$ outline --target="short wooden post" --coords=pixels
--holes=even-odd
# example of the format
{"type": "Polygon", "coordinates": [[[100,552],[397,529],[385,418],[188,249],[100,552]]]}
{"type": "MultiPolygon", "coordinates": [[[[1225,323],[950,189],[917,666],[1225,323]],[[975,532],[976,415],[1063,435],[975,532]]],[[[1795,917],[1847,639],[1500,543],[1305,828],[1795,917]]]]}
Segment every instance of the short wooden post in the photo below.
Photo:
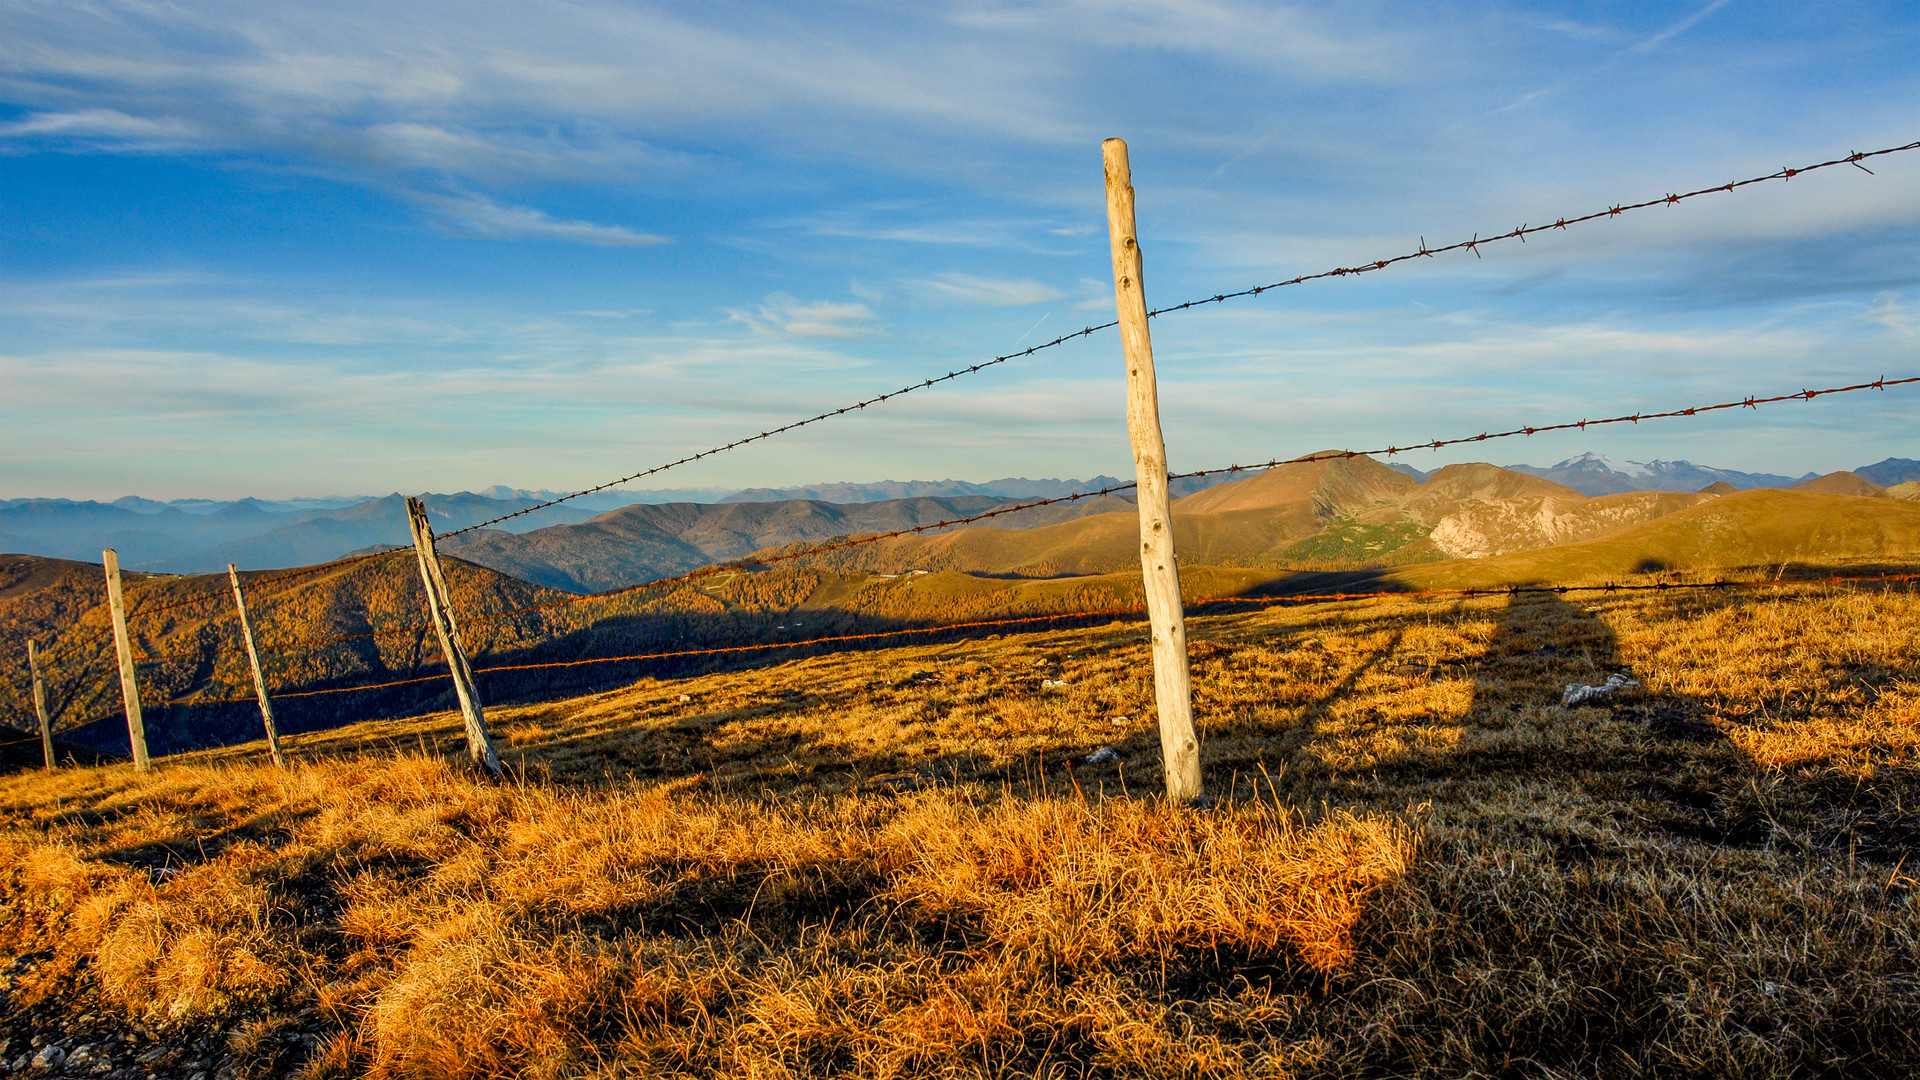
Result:
{"type": "Polygon", "coordinates": [[[43,681],[39,667],[36,642],[29,638],[27,645],[29,664],[32,683],[32,697],[37,716],[43,749],[45,768],[50,771],[56,766],[51,734],[50,718],[47,706],[43,681]]]}
{"type": "Polygon", "coordinates": [[[249,616],[236,565],[229,563],[230,582],[238,613],[239,622],[272,758],[277,767],[285,769],[285,762],[278,739],[277,728],[250,624],[249,616]]]}
{"type": "Polygon", "coordinates": [[[442,651],[448,662],[465,723],[472,762],[497,776],[503,774],[501,766],[485,725],[480,698],[449,601],[431,527],[422,503],[418,498],[408,497],[407,502],[409,522],[428,601],[429,611],[442,651]]]}
{"type": "Polygon", "coordinates": [[[112,548],[103,551],[103,564],[107,581],[108,597],[112,620],[131,749],[136,770],[140,772],[149,771],[151,766],[145,737],[143,720],[127,626],[117,554],[112,548]]]}
{"type": "Polygon", "coordinates": [[[1128,381],[1128,425],[1135,459],[1143,577],[1150,624],[1155,690],[1168,798],[1177,801],[1196,801],[1203,795],[1198,740],[1192,717],[1189,663],[1184,625],[1184,615],[1170,516],[1166,453],[1158,414],[1157,389],[1142,280],[1142,258],[1136,235],[1133,191],[1126,143],[1116,137],[1103,143],[1110,240],[1118,317],[1128,381]]]}

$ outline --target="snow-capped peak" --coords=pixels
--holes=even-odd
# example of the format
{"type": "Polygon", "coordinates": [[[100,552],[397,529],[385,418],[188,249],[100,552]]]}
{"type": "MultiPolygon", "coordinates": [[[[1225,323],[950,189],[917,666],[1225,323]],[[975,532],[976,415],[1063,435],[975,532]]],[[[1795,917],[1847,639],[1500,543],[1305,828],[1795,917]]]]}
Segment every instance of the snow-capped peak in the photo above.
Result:
{"type": "Polygon", "coordinates": [[[1565,469],[1584,469],[1591,470],[1596,468],[1633,477],[1650,477],[1656,472],[1646,464],[1615,459],[1607,455],[1593,452],[1588,452],[1574,458],[1568,459],[1554,466],[1554,470],[1565,469]]]}

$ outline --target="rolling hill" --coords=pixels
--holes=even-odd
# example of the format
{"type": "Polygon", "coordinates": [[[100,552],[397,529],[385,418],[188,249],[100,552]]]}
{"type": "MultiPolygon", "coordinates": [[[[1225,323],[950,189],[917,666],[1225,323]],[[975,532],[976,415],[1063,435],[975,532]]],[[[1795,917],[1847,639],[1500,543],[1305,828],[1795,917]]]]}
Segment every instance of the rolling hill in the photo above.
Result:
{"type": "Polygon", "coordinates": [[[1788,565],[1819,566],[1863,559],[1908,556],[1920,553],[1920,505],[1883,497],[1830,495],[1802,490],[1757,489],[1716,497],[1607,536],[1574,543],[1481,559],[1461,560],[1391,570],[1391,580],[1414,587],[1476,587],[1539,582],[1602,581],[1652,571],[1788,565]]]}
{"type": "MultiPolygon", "coordinates": [[[[447,543],[448,580],[476,666],[574,661],[651,652],[794,641],[816,636],[884,632],[970,620],[1133,607],[1140,603],[1134,504],[1115,498],[1054,508],[1057,520],[1025,529],[975,527],[893,539],[817,557],[577,603],[566,589],[625,584],[734,557],[956,517],[1002,503],[973,497],[834,504],[809,501],[634,505],[583,523],[516,535],[484,532],[447,543]]],[[[1651,571],[1837,563],[1920,554],[1920,508],[1845,473],[1799,489],[1687,494],[1645,492],[1590,499],[1550,481],[1485,465],[1449,466],[1420,481],[1359,456],[1281,467],[1177,500],[1174,521],[1187,600],[1353,587],[1420,588],[1609,581],[1651,571]],[[1825,494],[1824,486],[1869,494],[1825,494]]],[[[281,709],[289,732],[378,715],[410,714],[451,704],[412,559],[403,551],[277,582],[269,572],[246,575],[270,681],[277,695],[436,676],[436,680],[344,695],[292,698],[281,709]]],[[[252,737],[259,722],[250,702],[167,710],[162,700],[246,697],[251,692],[224,577],[162,577],[128,574],[133,633],[155,752],[252,737]],[[203,603],[159,610],[197,596],[203,603]]],[[[46,646],[57,729],[96,746],[125,745],[98,564],[10,555],[0,560],[0,649],[20,658],[0,694],[11,723],[31,726],[22,652],[29,634],[46,646]]],[[[482,675],[487,700],[514,700],[618,684],[638,671],[698,670],[792,654],[752,654],[482,675]]]]}
{"type": "MultiPolygon", "coordinates": [[[[1010,500],[982,495],[941,498],[926,497],[843,504],[806,500],[709,504],[681,503],[628,506],[577,525],[558,526],[517,534],[483,531],[449,541],[444,549],[461,557],[535,583],[576,592],[600,591],[678,574],[721,561],[741,558],[765,549],[921,526],[976,514],[1010,504],[1010,500]]],[[[1005,519],[1012,528],[1037,528],[1056,522],[1122,512],[1132,521],[1134,503],[1112,496],[1026,511],[1005,519]]]]}
{"type": "MultiPolygon", "coordinates": [[[[1173,505],[1176,547],[1184,564],[1306,569],[1406,563],[1529,549],[1603,535],[1691,506],[1709,496],[1647,493],[1593,499],[1550,481],[1481,463],[1448,466],[1419,481],[1365,456],[1284,465],[1177,500],[1173,505]]],[[[824,564],[848,571],[895,573],[916,569],[1038,577],[1118,572],[1135,564],[1133,516],[1105,515],[1021,531],[978,527],[935,536],[906,537],[825,557],[824,564]]]]}
{"type": "Polygon", "coordinates": [[[1796,485],[1793,490],[1813,493],[1862,497],[1885,497],[1887,493],[1883,488],[1868,481],[1853,472],[1843,471],[1823,475],[1796,485]]]}

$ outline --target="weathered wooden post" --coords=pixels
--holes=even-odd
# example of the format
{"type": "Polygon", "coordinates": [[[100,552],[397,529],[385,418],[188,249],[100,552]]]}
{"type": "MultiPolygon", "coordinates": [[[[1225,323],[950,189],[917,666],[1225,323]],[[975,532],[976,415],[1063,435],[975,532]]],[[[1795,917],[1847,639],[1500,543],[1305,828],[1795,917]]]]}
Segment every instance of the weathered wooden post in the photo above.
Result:
{"type": "Polygon", "coordinates": [[[272,758],[277,767],[285,769],[285,762],[278,739],[277,728],[250,624],[249,616],[236,565],[229,563],[230,582],[238,613],[239,622],[272,758]]]}
{"type": "Polygon", "coordinates": [[[131,749],[136,770],[142,773],[151,770],[130,642],[128,633],[117,554],[113,548],[103,552],[103,562],[107,583],[108,595],[131,749]]]}
{"type": "Polygon", "coordinates": [[[1129,160],[1125,141],[1113,137],[1102,143],[1117,313],[1128,379],[1128,425],[1136,466],[1142,566],[1151,637],[1155,690],[1168,798],[1177,801],[1196,801],[1202,794],[1198,739],[1192,718],[1189,664],[1184,625],[1184,615],[1171,524],[1165,448],[1158,414],[1157,389],[1142,280],[1142,258],[1137,239],[1129,160]]]}
{"type": "Polygon", "coordinates": [[[50,718],[47,706],[43,681],[38,664],[37,644],[29,638],[27,647],[32,686],[32,696],[39,726],[46,770],[52,771],[56,765],[51,736],[50,718]]]}
{"type": "Polygon", "coordinates": [[[430,523],[420,499],[409,497],[407,503],[410,527],[427,596],[430,615],[443,653],[448,662],[465,723],[471,759],[476,766],[482,766],[495,776],[502,775],[502,769],[486,728],[472,671],[450,605],[430,523]]]}

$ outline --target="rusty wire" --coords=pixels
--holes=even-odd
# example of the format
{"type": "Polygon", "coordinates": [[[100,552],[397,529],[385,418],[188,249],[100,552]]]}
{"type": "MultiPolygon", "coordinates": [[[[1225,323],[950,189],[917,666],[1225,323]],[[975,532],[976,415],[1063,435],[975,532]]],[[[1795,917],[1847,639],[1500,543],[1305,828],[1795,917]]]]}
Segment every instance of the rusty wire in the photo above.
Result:
{"type": "MultiPolygon", "coordinates": [[[[742,569],[764,566],[985,521],[1021,511],[1117,494],[1138,487],[1130,481],[1088,491],[1007,505],[963,517],[712,565],[683,574],[600,592],[562,598],[496,613],[463,617],[470,626],[679,584],[742,569]]],[[[1714,404],[1534,426],[1525,425],[1507,430],[1365,451],[1354,450],[1320,451],[1295,457],[1169,474],[1169,480],[1258,471],[1279,466],[1381,454],[1390,456],[1416,449],[1428,449],[1564,430],[1659,419],[1690,417],[1721,410],[1750,408],[1796,400],[1809,401],[1821,396],[1920,383],[1920,376],[1889,379],[1768,396],[1752,396],[1714,404]]],[[[380,637],[418,634],[433,628],[423,624],[351,634],[262,644],[259,651],[283,651],[380,637]]],[[[134,657],[136,663],[146,663],[243,653],[238,646],[134,657]]],[[[288,574],[275,577],[279,580],[300,575],[288,574]]]]}
{"type": "MultiPolygon", "coordinates": [[[[1920,573],[1884,575],[1831,575],[1819,578],[1739,581],[1724,579],[1702,582],[1611,583],[1567,586],[1524,585],[1449,589],[1416,589],[1290,594],[1254,597],[1216,596],[1185,602],[1187,609],[1230,604],[1248,604],[1266,607],[1388,599],[1466,598],[1538,594],[1670,592],[1755,588],[1788,588],[1808,586],[1909,583],[1920,579],[1920,573]]],[[[635,662],[733,654],[951,632],[959,630],[1108,617],[1146,615],[1144,606],[1129,606],[1043,614],[774,642],[569,660],[475,667],[474,674],[567,668],[609,663],[635,662]]],[[[332,695],[418,684],[451,678],[450,673],[440,673],[366,685],[293,692],[269,692],[273,700],[332,695]]],[[[153,703],[155,708],[255,702],[258,698],[251,696],[177,699],[153,703]]]]}
{"type": "MultiPolygon", "coordinates": [[[[1786,167],[1769,174],[1631,203],[1615,204],[1603,210],[1570,217],[1563,216],[1544,226],[1523,225],[1506,232],[1429,248],[1423,238],[1417,251],[1340,267],[1150,310],[1149,318],[1246,297],[1318,280],[1375,272],[1400,263],[1460,251],[1470,251],[1479,258],[1479,247],[1517,238],[1523,242],[1527,236],[1657,206],[1671,206],[1687,200],[1834,167],[1851,164],[1871,174],[1862,162],[1872,158],[1920,149],[1920,140],[1903,145],[1849,155],[1799,167],[1786,167]]],[[[455,537],[715,455],[901,396],[1033,354],[1117,326],[1115,320],[1068,333],[1045,343],[1003,355],[882,394],[751,435],[638,472],[444,534],[440,539],[455,537]]]]}
{"type": "MultiPolygon", "coordinates": [[[[683,583],[731,571],[774,564],[974,523],[1026,510],[1112,495],[1138,487],[1132,480],[1090,491],[1011,504],[971,515],[783,552],[724,562],[676,576],[467,619],[469,623],[486,622],[683,583]]],[[[1794,400],[1810,401],[1819,396],[1919,383],[1920,376],[1894,379],[1882,378],[1858,384],[1763,397],[1751,396],[1728,402],[1605,418],[1533,426],[1369,451],[1323,451],[1253,464],[1239,464],[1168,475],[1171,480],[1262,470],[1283,465],[1352,458],[1368,454],[1398,454],[1411,449],[1440,447],[1569,429],[1648,420],[1694,416],[1719,410],[1760,406],[1794,400]]]]}

